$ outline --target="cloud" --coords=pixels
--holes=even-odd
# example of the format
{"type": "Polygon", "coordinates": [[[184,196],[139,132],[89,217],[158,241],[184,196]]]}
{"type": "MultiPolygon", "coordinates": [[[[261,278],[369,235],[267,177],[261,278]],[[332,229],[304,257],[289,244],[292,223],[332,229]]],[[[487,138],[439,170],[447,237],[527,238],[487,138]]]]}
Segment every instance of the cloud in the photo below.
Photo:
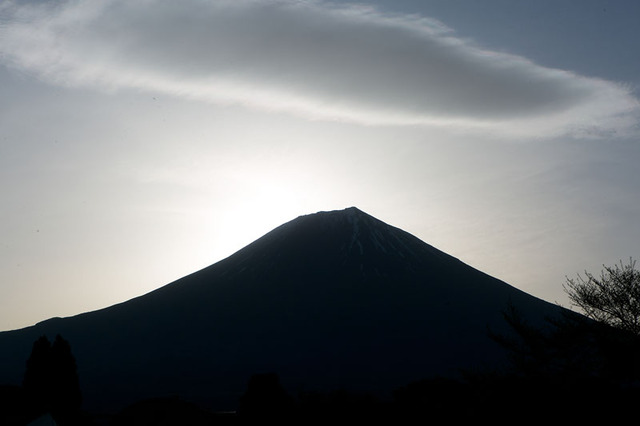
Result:
{"type": "Polygon", "coordinates": [[[9,66],[30,72],[53,84],[109,90],[134,89],[157,92],[208,102],[237,104],[301,115],[309,119],[340,120],[365,124],[438,126],[461,130],[489,132],[511,137],[545,137],[563,135],[600,137],[616,134],[626,135],[636,130],[640,107],[630,88],[611,82],[580,76],[567,71],[545,68],[518,56],[483,49],[472,42],[457,37],[454,31],[438,21],[415,15],[388,14],[371,7],[307,0],[142,0],[134,2],[123,0],[69,0],[60,2],[5,2],[0,8],[0,60],[9,66]]]}

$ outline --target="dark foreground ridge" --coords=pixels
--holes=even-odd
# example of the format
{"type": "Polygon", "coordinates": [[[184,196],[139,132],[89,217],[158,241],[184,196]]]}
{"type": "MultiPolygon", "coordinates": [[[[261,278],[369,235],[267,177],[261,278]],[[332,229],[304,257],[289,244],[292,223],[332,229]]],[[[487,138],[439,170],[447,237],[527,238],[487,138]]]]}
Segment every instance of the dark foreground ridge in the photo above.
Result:
{"type": "Polygon", "coordinates": [[[115,412],[137,401],[154,398],[179,398],[212,410],[235,410],[251,376],[275,371],[287,392],[329,392],[338,389],[384,397],[413,381],[437,376],[454,377],[463,369],[485,369],[502,365],[506,359],[505,351],[488,336],[487,327],[499,332],[507,329],[502,313],[510,303],[531,323],[542,323],[547,315],[556,315],[561,309],[487,275],[438,250],[415,237],[354,208],[304,215],[280,226],[224,260],[145,295],[108,308],[71,317],[51,319],[24,329],[0,333],[0,384],[20,385],[33,342],[44,334],[50,338],[60,334],[73,345],[85,409],[115,412]]]}

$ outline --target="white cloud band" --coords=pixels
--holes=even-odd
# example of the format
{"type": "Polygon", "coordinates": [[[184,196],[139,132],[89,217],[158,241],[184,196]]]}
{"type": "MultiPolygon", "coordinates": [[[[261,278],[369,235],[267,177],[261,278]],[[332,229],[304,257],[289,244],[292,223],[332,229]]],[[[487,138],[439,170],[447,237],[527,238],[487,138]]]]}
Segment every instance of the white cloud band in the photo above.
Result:
{"type": "Polygon", "coordinates": [[[510,136],[601,135],[626,134],[636,130],[639,103],[624,86],[563,71],[541,67],[521,57],[486,50],[455,36],[454,32],[437,21],[411,15],[390,15],[362,6],[341,6],[323,1],[260,0],[148,0],[132,2],[121,0],[69,0],[62,2],[6,2],[0,9],[0,61],[36,73],[42,78],[57,84],[115,89],[130,88],[154,91],[211,102],[228,102],[295,113],[312,118],[343,120],[369,124],[445,126],[464,130],[477,129],[510,136]]]}

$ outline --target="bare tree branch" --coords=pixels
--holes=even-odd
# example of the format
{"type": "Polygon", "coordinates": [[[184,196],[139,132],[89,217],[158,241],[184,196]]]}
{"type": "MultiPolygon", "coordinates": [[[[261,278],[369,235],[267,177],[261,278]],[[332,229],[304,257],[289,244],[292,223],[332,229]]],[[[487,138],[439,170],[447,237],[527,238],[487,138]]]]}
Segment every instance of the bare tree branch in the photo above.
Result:
{"type": "Polygon", "coordinates": [[[640,271],[635,269],[635,260],[630,259],[628,264],[621,263],[612,267],[603,265],[604,269],[598,277],[586,271],[584,276],[578,275],[576,279],[568,279],[563,287],[573,305],[579,308],[589,317],[597,321],[640,335],[640,271]]]}

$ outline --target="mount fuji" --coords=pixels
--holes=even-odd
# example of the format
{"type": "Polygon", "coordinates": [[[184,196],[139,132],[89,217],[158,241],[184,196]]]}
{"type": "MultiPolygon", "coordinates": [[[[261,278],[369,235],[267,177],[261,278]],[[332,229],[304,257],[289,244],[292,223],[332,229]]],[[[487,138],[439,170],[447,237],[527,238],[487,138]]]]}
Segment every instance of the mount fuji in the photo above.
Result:
{"type": "Polygon", "coordinates": [[[384,394],[417,379],[458,374],[460,370],[490,368],[504,364],[507,353],[488,336],[487,329],[508,331],[502,313],[511,304],[529,321],[542,323],[547,316],[558,314],[563,310],[471,267],[407,233],[353,207],[302,216],[284,224],[225,259],[149,293],[111,307],[66,318],[53,318],[23,329],[0,333],[0,383],[20,384],[32,344],[39,336],[61,334],[71,345],[76,361],[86,408],[114,411],[137,400],[158,396],[176,395],[217,410],[234,410],[251,374],[276,372],[284,386],[292,391],[345,389],[384,394]]]}

